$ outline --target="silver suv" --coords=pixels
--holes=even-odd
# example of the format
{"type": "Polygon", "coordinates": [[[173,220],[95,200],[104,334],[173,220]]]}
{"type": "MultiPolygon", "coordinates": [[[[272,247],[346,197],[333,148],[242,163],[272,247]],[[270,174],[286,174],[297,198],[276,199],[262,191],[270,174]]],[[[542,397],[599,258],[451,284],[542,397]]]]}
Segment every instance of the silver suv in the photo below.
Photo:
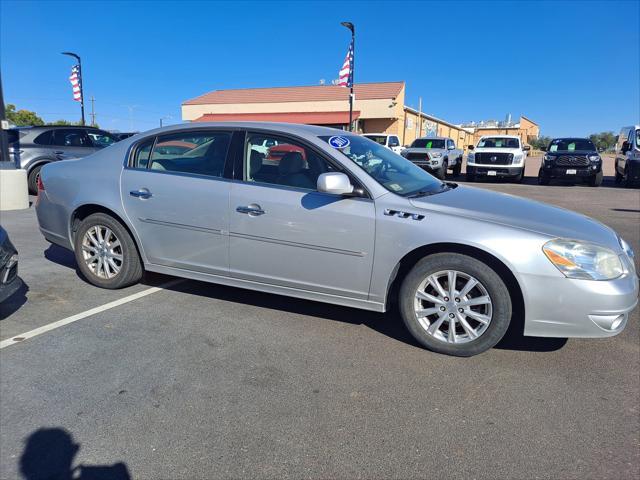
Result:
{"type": "Polygon", "coordinates": [[[9,153],[13,155],[16,162],[19,166],[27,171],[29,192],[33,194],[37,193],[37,184],[40,170],[45,164],[61,160],[84,157],[118,141],[112,134],[93,127],[71,126],[38,126],[36,127],[20,127],[9,130],[9,153]]]}

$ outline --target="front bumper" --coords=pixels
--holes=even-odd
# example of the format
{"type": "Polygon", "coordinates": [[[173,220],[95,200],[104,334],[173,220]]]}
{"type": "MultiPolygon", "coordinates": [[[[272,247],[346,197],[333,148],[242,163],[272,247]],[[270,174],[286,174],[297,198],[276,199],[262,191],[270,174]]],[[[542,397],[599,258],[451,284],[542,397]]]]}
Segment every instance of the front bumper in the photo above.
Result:
{"type": "Polygon", "coordinates": [[[543,174],[549,178],[578,179],[587,179],[599,174],[602,170],[601,165],[593,165],[581,167],[567,167],[563,166],[559,167],[552,164],[543,164],[542,169],[543,174]]]}
{"type": "Polygon", "coordinates": [[[0,304],[20,289],[22,282],[18,275],[18,257],[17,252],[11,243],[7,239],[7,243],[3,246],[0,254],[3,258],[3,262],[0,266],[0,304]]]}
{"type": "Polygon", "coordinates": [[[638,303],[639,280],[635,273],[628,273],[619,278],[608,281],[595,281],[533,275],[526,275],[521,278],[525,302],[526,316],[524,334],[528,336],[551,337],[582,337],[586,338],[607,337],[619,334],[625,327],[631,313],[638,303]]]}
{"type": "Polygon", "coordinates": [[[469,165],[468,163],[466,171],[468,175],[483,176],[498,177],[500,178],[515,177],[519,176],[524,170],[524,165],[479,165],[475,164],[469,165]],[[496,173],[489,173],[494,172],[496,173]]]}

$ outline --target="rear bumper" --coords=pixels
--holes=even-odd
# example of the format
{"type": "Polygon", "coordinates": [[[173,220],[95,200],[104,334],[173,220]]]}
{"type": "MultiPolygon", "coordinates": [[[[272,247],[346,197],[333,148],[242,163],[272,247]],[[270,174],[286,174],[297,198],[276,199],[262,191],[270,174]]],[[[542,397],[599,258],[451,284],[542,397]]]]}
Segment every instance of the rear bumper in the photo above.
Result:
{"type": "Polygon", "coordinates": [[[526,317],[524,334],[528,336],[551,337],[583,337],[587,338],[608,337],[619,334],[626,326],[629,316],[638,303],[639,280],[635,274],[629,273],[620,278],[609,281],[578,280],[561,277],[542,277],[535,275],[526,275],[521,279],[526,297],[526,317]]]}
{"type": "Polygon", "coordinates": [[[467,174],[482,177],[480,176],[500,177],[498,178],[518,177],[524,170],[524,165],[513,166],[511,165],[467,165],[467,174]],[[494,174],[488,172],[496,172],[494,174]]]}

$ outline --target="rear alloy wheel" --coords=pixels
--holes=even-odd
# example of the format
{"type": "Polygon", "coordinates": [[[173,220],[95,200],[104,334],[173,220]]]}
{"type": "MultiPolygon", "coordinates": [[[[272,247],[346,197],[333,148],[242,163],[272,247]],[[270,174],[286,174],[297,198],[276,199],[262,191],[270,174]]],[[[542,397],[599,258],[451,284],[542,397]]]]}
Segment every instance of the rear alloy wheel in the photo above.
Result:
{"type": "Polygon", "coordinates": [[[36,195],[38,192],[38,180],[40,176],[40,172],[43,165],[38,165],[33,168],[29,173],[28,178],[28,190],[29,194],[36,195]]]}
{"type": "Polygon", "coordinates": [[[420,344],[433,351],[458,356],[471,356],[481,353],[494,346],[506,333],[511,319],[512,307],[508,290],[499,275],[487,265],[471,257],[455,253],[442,253],[426,257],[417,263],[404,280],[400,290],[400,310],[405,324],[412,335],[420,344]]]}
{"type": "Polygon", "coordinates": [[[81,272],[89,282],[102,288],[113,289],[123,288],[138,282],[142,276],[142,266],[137,250],[131,237],[126,229],[115,218],[103,213],[97,213],[89,216],[82,222],[77,232],[74,245],[76,261],[81,272]]]}

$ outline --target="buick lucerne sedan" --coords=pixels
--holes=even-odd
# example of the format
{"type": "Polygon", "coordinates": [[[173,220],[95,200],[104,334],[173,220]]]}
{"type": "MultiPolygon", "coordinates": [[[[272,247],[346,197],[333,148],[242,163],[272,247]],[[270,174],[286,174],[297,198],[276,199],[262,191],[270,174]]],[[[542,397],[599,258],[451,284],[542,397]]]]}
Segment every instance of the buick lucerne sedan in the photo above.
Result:
{"type": "Polygon", "coordinates": [[[46,165],[40,175],[37,214],[41,232],[50,241],[73,251],[81,274],[95,286],[113,289],[135,284],[147,271],[381,312],[395,305],[407,328],[419,343],[432,351],[470,357],[491,348],[504,336],[510,324],[523,326],[525,336],[568,337],[607,337],[621,333],[638,300],[638,280],[632,249],[613,230],[594,220],[569,211],[516,197],[443,182],[381,145],[361,136],[323,127],[269,123],[206,123],[180,125],[149,131],[113,145],[89,157],[46,165]]]}

